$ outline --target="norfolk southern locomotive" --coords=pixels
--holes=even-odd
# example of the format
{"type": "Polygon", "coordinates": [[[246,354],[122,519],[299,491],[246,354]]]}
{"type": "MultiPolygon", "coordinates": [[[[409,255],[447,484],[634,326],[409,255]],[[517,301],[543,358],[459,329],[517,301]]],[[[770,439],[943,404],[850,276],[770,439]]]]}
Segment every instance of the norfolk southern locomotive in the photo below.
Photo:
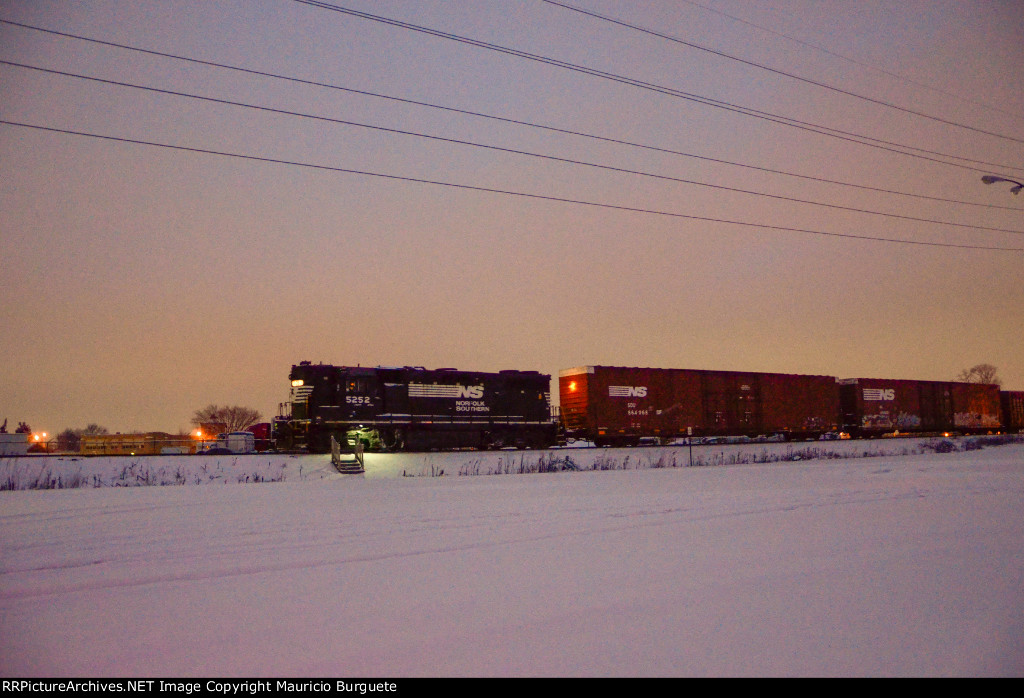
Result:
{"type": "Polygon", "coordinates": [[[509,370],[492,373],[413,367],[355,367],[315,364],[305,361],[291,368],[291,395],[275,425],[275,437],[278,448],[328,452],[332,435],[340,443],[360,441],[369,450],[416,450],[470,448],[485,449],[508,447],[541,448],[554,445],[556,424],[550,413],[550,376],[534,371],[509,370]]]}

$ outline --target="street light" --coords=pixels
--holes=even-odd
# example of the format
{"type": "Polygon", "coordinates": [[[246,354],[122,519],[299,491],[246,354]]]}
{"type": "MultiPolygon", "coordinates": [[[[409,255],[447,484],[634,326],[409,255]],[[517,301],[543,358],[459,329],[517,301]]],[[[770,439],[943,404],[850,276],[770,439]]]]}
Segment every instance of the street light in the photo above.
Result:
{"type": "Polygon", "coordinates": [[[1019,194],[1024,187],[1024,183],[1014,180],[991,175],[985,175],[980,178],[986,184],[991,184],[997,182],[1006,182],[1016,185],[1009,190],[1015,195],[1019,194]]]}

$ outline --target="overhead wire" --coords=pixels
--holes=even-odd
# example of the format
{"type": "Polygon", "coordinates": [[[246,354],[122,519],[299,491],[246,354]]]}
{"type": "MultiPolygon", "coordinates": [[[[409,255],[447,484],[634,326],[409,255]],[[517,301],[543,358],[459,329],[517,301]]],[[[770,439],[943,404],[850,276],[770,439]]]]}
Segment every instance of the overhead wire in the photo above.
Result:
{"type": "Polygon", "coordinates": [[[964,244],[914,240],[832,232],[727,219],[598,202],[502,189],[383,173],[259,156],[113,136],[0,119],[0,124],[62,134],[204,154],[350,174],[466,190],[593,207],[628,212],[708,222],[782,232],[793,232],[819,236],[867,241],[932,247],[1024,253],[1024,248],[964,244]]]}
{"type": "Polygon", "coordinates": [[[542,159],[571,165],[589,167],[625,174],[641,176],[667,181],[789,202],[896,219],[984,231],[1024,235],[1024,230],[1000,228],[891,213],[862,208],[779,195],[671,176],[552,155],[401,129],[237,101],[154,87],[78,74],[0,59],[0,64],[51,74],[190,99],[342,125],[484,149],[499,152],[542,159]]]}
{"type": "Polygon", "coordinates": [[[769,66],[742,58],[658,31],[556,0],[539,0],[542,2],[665,40],[765,71],[857,99],[915,116],[996,138],[1024,144],[1024,139],[983,129],[898,105],[888,101],[875,98],[769,66]]]}
{"type": "Polygon", "coordinates": [[[695,0],[681,0],[684,2],[708,12],[720,15],[734,21],[812,49],[861,67],[890,77],[916,87],[937,93],[949,98],[1019,119],[1024,119],[1024,115],[973,99],[967,98],[962,95],[911,79],[905,76],[845,55],[815,43],[799,39],[792,36],[694,1],[695,0]]]}
{"type": "Polygon", "coordinates": [[[292,0],[297,3],[332,11],[477,47],[628,85],[736,113],[849,142],[946,165],[979,171],[977,167],[961,164],[966,163],[1010,170],[1024,170],[1024,167],[1001,163],[995,163],[893,142],[776,114],[612,73],[479,40],[317,0],[292,0]],[[956,159],[962,162],[949,162],[956,159]]]}
{"type": "MultiPolygon", "coordinates": [[[[226,63],[189,57],[55,30],[0,18],[0,23],[35,31],[110,47],[201,65],[220,68],[252,75],[361,95],[533,128],[615,144],[757,171],[839,186],[925,200],[986,208],[1022,211],[1019,207],[946,198],[865,185],[798,173],[706,156],[654,145],[641,143],[543,124],[444,105],[405,98],[318,81],[243,67],[226,63]]],[[[989,169],[965,168],[978,172],[989,172],[989,169]]]]}

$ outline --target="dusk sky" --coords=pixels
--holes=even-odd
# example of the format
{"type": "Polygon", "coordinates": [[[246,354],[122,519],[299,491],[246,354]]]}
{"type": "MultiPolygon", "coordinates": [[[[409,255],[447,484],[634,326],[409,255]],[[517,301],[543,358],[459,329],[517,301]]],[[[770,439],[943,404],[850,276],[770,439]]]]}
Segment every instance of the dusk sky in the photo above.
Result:
{"type": "Polygon", "coordinates": [[[252,406],[270,418],[288,395],[288,369],[297,362],[544,371],[596,364],[945,380],[980,362],[996,365],[1005,388],[1024,390],[1024,201],[1006,182],[985,185],[985,173],[1024,181],[1024,3],[1017,0],[641,0],[436,0],[191,0],[0,0],[0,284],[0,418],[53,433],[95,422],[113,431],[185,430],[194,411],[210,403],[252,406]]]}

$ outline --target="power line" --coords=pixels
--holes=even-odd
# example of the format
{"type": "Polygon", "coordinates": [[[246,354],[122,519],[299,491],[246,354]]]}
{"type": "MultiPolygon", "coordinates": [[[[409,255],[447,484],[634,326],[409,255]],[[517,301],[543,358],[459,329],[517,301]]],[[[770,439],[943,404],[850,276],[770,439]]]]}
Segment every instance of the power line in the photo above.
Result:
{"type": "Polygon", "coordinates": [[[748,116],[849,142],[856,143],[933,162],[977,171],[977,168],[924,155],[920,153],[996,168],[1018,170],[1024,169],[1013,165],[983,161],[902,144],[795,119],[643,81],[495,44],[339,6],[316,0],[292,0],[298,3],[324,9],[482,48],[605,79],[748,116]]]}
{"type": "Polygon", "coordinates": [[[784,33],[779,32],[766,27],[691,0],[682,1],[709,12],[718,14],[732,20],[810,48],[859,66],[882,74],[914,86],[956,99],[960,101],[1020,119],[1024,118],[1020,114],[975,100],[966,98],[961,95],[914,80],[907,77],[833,51],[817,44],[799,39],[784,33]]]}
{"type": "Polygon", "coordinates": [[[863,95],[841,88],[748,60],[641,26],[555,0],[540,0],[545,3],[640,32],[766,71],[864,101],[912,115],[997,138],[1024,144],[1024,139],[1014,137],[982,129],[897,105],[893,103],[863,95]]]}
{"type": "MultiPolygon", "coordinates": [[[[649,144],[640,143],[542,124],[384,94],[290,76],[152,50],[130,45],[117,43],[12,21],[0,19],[0,23],[49,34],[169,59],[235,71],[248,74],[356,94],[507,123],[668,154],[827,184],[925,200],[986,208],[1020,211],[1024,209],[1011,206],[966,201],[918,194],[807,175],[690,153],[649,144]]],[[[989,169],[965,167],[954,163],[942,163],[978,172],[989,172],[989,169]]]]}
{"type": "Polygon", "coordinates": [[[991,251],[1024,252],[1024,248],[986,246],[922,241],[821,231],[717,218],[568,198],[522,192],[367,171],[250,155],[91,133],[0,119],[0,124],[43,131],[167,149],[299,167],[399,181],[526,198],[615,210],[619,211],[693,220],[784,232],[793,232],[827,237],[923,246],[991,251]]]}
{"type": "Polygon", "coordinates": [[[784,196],[630,169],[493,145],[358,122],[218,98],[100,78],[39,67],[0,59],[0,64],[28,69],[46,73],[146,91],[278,114],[316,120],[341,125],[349,126],[479,148],[505,153],[543,159],[572,165],[590,167],[625,174],[642,176],[656,179],[790,202],[897,219],[958,227],[976,230],[1024,235],[1024,231],[952,222],[877,211],[861,208],[784,196]]]}

